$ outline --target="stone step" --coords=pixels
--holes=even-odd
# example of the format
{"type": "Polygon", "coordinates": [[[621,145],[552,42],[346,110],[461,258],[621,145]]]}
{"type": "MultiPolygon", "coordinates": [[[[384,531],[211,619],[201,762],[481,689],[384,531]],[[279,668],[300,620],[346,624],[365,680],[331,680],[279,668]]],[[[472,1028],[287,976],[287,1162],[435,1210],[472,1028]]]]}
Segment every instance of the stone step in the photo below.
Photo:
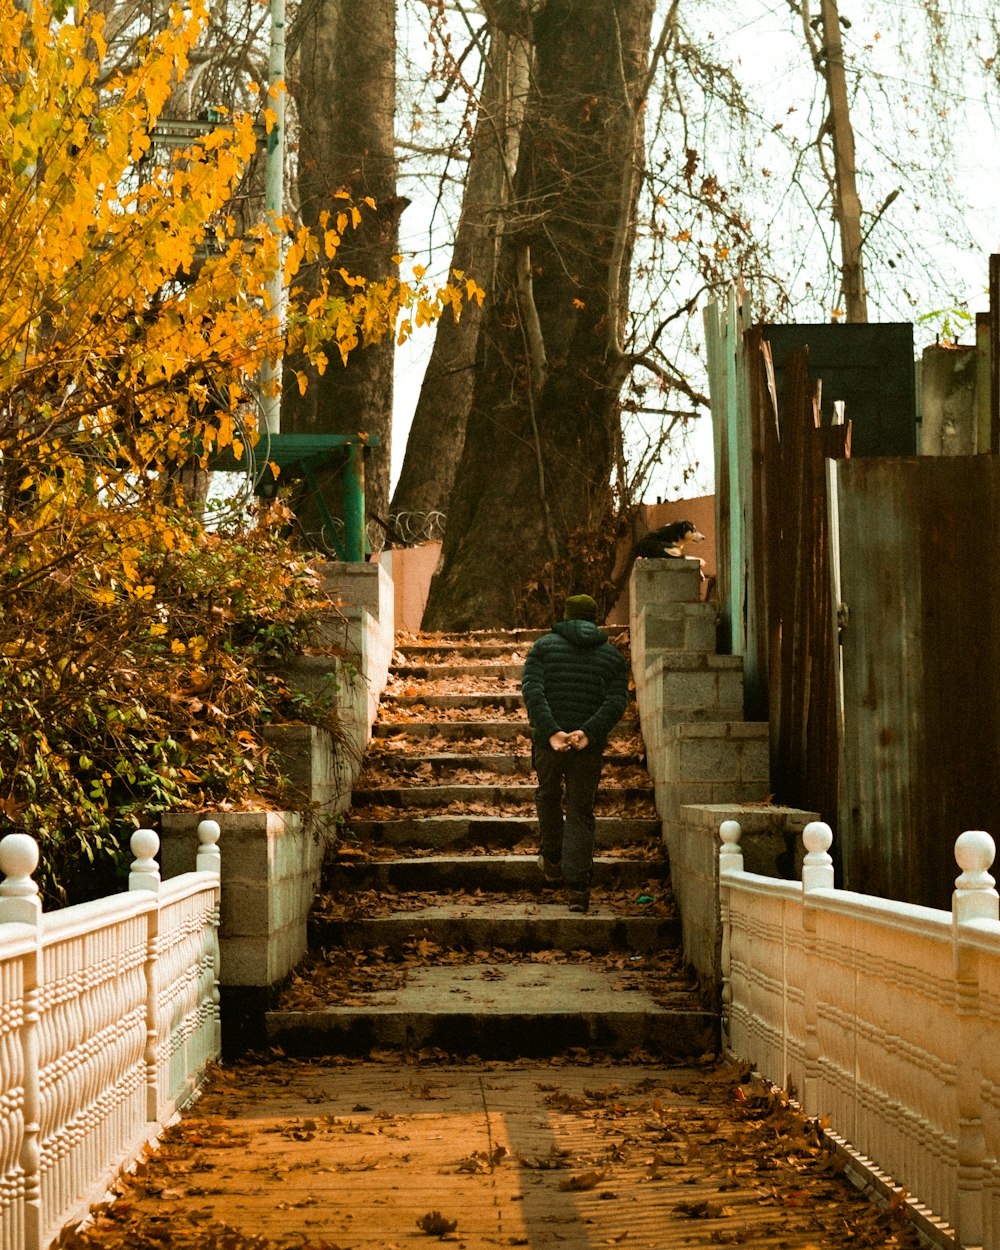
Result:
{"type": "Polygon", "coordinates": [[[372,738],[389,738],[399,736],[410,738],[435,737],[466,740],[489,739],[507,741],[521,739],[530,740],[530,728],[525,720],[493,720],[481,719],[461,721],[399,721],[377,720],[372,727],[372,738]]]}
{"type": "MultiPolygon", "coordinates": [[[[423,808],[448,805],[455,802],[472,802],[496,805],[533,802],[536,787],[532,784],[509,785],[484,783],[480,784],[424,785],[408,786],[385,786],[354,790],[351,799],[352,809],[357,810],[372,806],[384,806],[398,808],[423,808]]],[[[616,786],[605,784],[599,789],[598,806],[603,801],[639,803],[645,800],[647,804],[653,800],[653,786],[616,786]]]]}
{"type": "MultiPolygon", "coordinates": [[[[375,820],[357,819],[349,812],[346,817],[346,832],[355,834],[359,839],[391,846],[436,847],[481,846],[486,845],[511,847],[529,838],[537,839],[537,819],[533,816],[525,815],[511,816],[447,815],[433,817],[375,820]]],[[[640,843],[652,838],[659,838],[661,826],[658,818],[625,818],[596,816],[596,846],[603,848],[640,843]]]]}
{"type": "Polygon", "coordinates": [[[518,661],[503,663],[474,663],[406,664],[394,665],[391,670],[392,677],[398,681],[407,679],[440,680],[465,678],[469,677],[484,680],[491,679],[507,681],[519,681],[523,671],[523,663],[518,661]]]}
{"type": "Polygon", "coordinates": [[[478,709],[495,707],[510,711],[523,711],[523,702],[519,692],[499,692],[487,691],[440,693],[429,691],[424,693],[406,694],[395,694],[390,686],[383,695],[381,706],[391,714],[391,707],[414,707],[420,705],[430,708],[457,708],[478,709]]]}
{"type": "MultiPolygon", "coordinates": [[[[423,737],[467,740],[490,739],[504,741],[523,739],[527,742],[530,738],[530,727],[525,719],[490,720],[486,717],[473,720],[407,720],[403,721],[377,720],[372,727],[372,737],[377,738],[388,738],[399,737],[418,739],[423,737]]],[[[638,724],[633,719],[618,722],[610,734],[610,743],[630,738],[639,741],[638,724]]]]}
{"type": "MultiPolygon", "coordinates": [[[[368,758],[379,767],[404,776],[412,774],[429,764],[435,777],[445,776],[454,771],[466,770],[487,772],[503,776],[534,776],[530,753],[517,754],[444,752],[413,755],[391,752],[384,752],[368,758]]],[[[613,780],[615,768],[636,767],[643,766],[645,757],[638,752],[606,757],[602,783],[613,780]]]]}
{"type": "Polygon", "coordinates": [[[421,939],[448,950],[517,951],[556,950],[566,952],[582,950],[597,954],[626,950],[643,954],[680,946],[682,924],[677,916],[622,915],[594,900],[588,914],[569,913],[565,902],[508,902],[487,898],[466,898],[459,902],[444,902],[382,916],[351,918],[315,914],[310,921],[310,949],[400,950],[421,939]]]}
{"type": "MultiPolygon", "coordinates": [[[[533,888],[542,881],[535,854],[503,855],[475,854],[471,855],[430,855],[382,860],[328,860],[323,869],[323,887],[331,890],[390,889],[407,892],[466,890],[500,891],[533,888]]],[[[650,882],[665,883],[670,873],[666,859],[596,856],[594,860],[594,888],[638,888],[650,882]]]]}
{"type": "Polygon", "coordinates": [[[507,1059],[554,1056],[572,1048],[586,1048],[621,1056],[640,1049],[657,1054],[663,1061],[693,1059],[718,1048],[719,1017],[703,1009],[694,994],[680,990],[663,996],[660,1003],[642,989],[615,989],[620,983],[616,973],[582,963],[554,965],[527,962],[448,967],[419,967],[408,971],[405,984],[397,989],[364,994],[364,1005],[327,1007],[308,1011],[271,1011],[265,1017],[268,1040],[289,1055],[366,1055],[374,1049],[417,1051],[428,1048],[487,1059],[507,1059]]]}
{"type": "Polygon", "coordinates": [[[423,633],[410,639],[405,637],[399,638],[395,650],[405,653],[434,649],[463,650],[468,648],[491,647],[511,648],[526,643],[530,645],[548,631],[540,629],[515,629],[511,630],[482,630],[461,632],[423,633]]]}
{"type": "Polygon", "coordinates": [[[499,643],[455,644],[448,646],[425,644],[397,644],[393,655],[401,657],[403,662],[442,663],[463,662],[467,660],[502,661],[515,655],[525,656],[534,640],[508,644],[499,643]]]}

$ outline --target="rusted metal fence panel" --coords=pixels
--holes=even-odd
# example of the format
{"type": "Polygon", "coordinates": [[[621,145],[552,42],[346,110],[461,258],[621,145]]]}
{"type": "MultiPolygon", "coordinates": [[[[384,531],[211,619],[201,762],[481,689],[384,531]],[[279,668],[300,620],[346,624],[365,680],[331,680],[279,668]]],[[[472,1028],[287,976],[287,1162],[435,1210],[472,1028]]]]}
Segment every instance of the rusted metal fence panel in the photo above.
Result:
{"type": "Polygon", "coordinates": [[[947,906],[952,847],[962,829],[1000,829],[1000,552],[994,539],[1000,528],[1000,461],[995,456],[878,458],[853,460],[837,466],[841,595],[850,613],[843,637],[844,753],[839,839],[846,887],[927,906],[947,906]]]}
{"type": "Polygon", "coordinates": [[[809,377],[807,351],[787,356],[777,458],[766,475],[770,493],[769,528],[763,552],[773,587],[769,615],[776,638],[770,681],[772,787],[782,801],[798,806],[809,805],[829,819],[836,815],[838,792],[838,755],[836,637],[835,606],[832,602],[826,468],[826,458],[845,458],[850,452],[850,424],[821,427],[819,387],[809,377]]]}
{"type": "Polygon", "coordinates": [[[836,631],[830,579],[826,457],[849,455],[850,425],[821,427],[818,385],[809,378],[807,350],[786,355],[780,411],[770,350],[761,327],[748,327],[746,312],[731,298],[725,313],[712,304],[705,316],[717,461],[718,580],[724,627],[719,647],[744,656],[745,713],[750,720],[770,720],[771,788],[779,801],[836,817],[838,782],[836,631]]]}

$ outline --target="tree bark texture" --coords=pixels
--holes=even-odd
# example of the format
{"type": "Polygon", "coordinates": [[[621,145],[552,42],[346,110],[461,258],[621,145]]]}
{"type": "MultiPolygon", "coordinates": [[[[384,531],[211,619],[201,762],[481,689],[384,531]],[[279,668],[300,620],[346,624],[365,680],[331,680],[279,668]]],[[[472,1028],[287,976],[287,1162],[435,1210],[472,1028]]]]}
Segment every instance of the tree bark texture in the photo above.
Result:
{"type": "MultiPolygon", "coordinates": [[[[524,37],[493,29],[470,153],[461,211],[450,268],[471,276],[493,299],[500,223],[513,184],[520,131],[528,85],[530,44],[524,37]]],[[[440,320],[408,436],[405,457],[390,509],[394,516],[446,512],[462,448],[473,391],[475,359],[484,310],[470,300],[457,323],[449,313],[440,320]]]]}
{"type": "MultiPolygon", "coordinates": [[[[297,107],[299,136],[298,189],[300,215],[305,225],[318,230],[320,215],[326,209],[334,215],[345,203],[332,197],[342,188],[359,204],[366,195],[375,199],[377,212],[364,208],[361,226],[347,230],[329,270],[333,275],[341,268],[375,282],[397,274],[398,220],[405,203],[397,197],[394,139],[395,85],[395,0],[320,0],[303,10],[301,36],[288,85],[297,107]]],[[[366,512],[385,518],[388,509],[394,341],[391,335],[372,345],[356,348],[345,367],[335,346],[329,352],[329,366],[322,376],[300,361],[286,360],[282,402],[282,430],[286,432],[338,434],[367,433],[377,435],[381,446],[366,453],[366,512]],[[290,369],[305,371],[309,385],[302,396],[290,369]]],[[[319,539],[320,521],[306,499],[296,507],[299,521],[309,540],[319,539]]],[[[335,517],[339,509],[339,479],[325,474],[321,482],[335,517]]],[[[304,278],[307,283],[319,278],[315,269],[304,278]]],[[[340,280],[334,277],[331,290],[337,291],[340,280]]]]}
{"type": "Polygon", "coordinates": [[[653,0],[550,0],[533,18],[534,65],[513,193],[501,239],[494,297],[485,310],[467,433],[450,505],[441,567],[432,584],[423,627],[430,629],[484,628],[549,623],[567,593],[604,594],[610,573],[611,481],[620,420],[619,393],[629,365],[622,346],[642,149],[642,114],[653,0]]]}
{"type": "Polygon", "coordinates": [[[868,323],[868,315],[862,255],[861,205],[857,189],[854,131],[850,116],[839,15],[836,0],[821,0],[821,19],[824,36],[824,69],[830,106],[829,123],[835,166],[835,214],[840,234],[842,258],[842,290],[845,304],[846,320],[850,323],[868,323]]]}

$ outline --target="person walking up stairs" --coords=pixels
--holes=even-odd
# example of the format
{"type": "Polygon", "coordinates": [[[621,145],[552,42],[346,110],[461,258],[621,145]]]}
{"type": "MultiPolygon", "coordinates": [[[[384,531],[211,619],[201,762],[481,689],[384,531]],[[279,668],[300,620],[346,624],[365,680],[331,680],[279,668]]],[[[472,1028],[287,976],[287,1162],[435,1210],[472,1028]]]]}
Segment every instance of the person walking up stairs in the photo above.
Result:
{"type": "Polygon", "coordinates": [[[540,844],[539,865],[547,881],[565,881],[570,911],[585,913],[589,907],[590,884],[593,873],[594,810],[608,734],[622,716],[628,703],[628,674],[622,655],[596,626],[597,604],[590,596],[582,594],[566,599],[564,620],[536,642],[526,659],[522,681],[522,692],[532,730],[532,759],[539,781],[536,797],[540,844]]]}
{"type": "MultiPolygon", "coordinates": [[[[633,704],[608,738],[605,775],[595,807],[593,879],[587,913],[568,913],[563,892],[540,872],[529,727],[519,689],[524,661],[542,631],[398,636],[392,671],[341,840],[328,857],[311,925],[310,952],[266,1022],[270,1038],[291,1055],[390,1052],[524,1059],[585,1051],[683,1060],[701,1056],[717,1047],[718,1018],[704,1008],[682,966],[679,927],[633,704]]],[[[613,639],[620,648],[628,644],[624,630],[613,639]]]]}

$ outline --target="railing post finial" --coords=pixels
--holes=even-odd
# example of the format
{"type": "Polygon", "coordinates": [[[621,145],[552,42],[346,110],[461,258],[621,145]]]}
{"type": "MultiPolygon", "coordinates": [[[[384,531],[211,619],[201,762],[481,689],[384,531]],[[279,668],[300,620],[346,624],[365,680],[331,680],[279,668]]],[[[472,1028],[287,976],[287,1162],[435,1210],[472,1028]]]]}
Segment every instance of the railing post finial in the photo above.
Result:
{"type": "Polygon", "coordinates": [[[742,831],[739,822],[734,820],[725,820],[720,825],[719,833],[722,844],[719,854],[719,865],[720,875],[724,875],[729,872],[743,872],[744,862],[740,840],[742,831]]]}
{"type": "Polygon", "coordinates": [[[805,826],[802,836],[807,853],[804,858],[802,872],[803,892],[808,893],[818,889],[834,889],[834,867],[832,857],[828,854],[833,838],[832,830],[826,822],[812,821],[805,826]]]}
{"type": "Polygon", "coordinates": [[[220,825],[217,821],[210,819],[204,819],[197,825],[197,834],[199,842],[196,864],[196,870],[201,871],[213,872],[218,876],[221,872],[221,856],[218,845],[221,833],[220,825]]]}
{"type": "Polygon", "coordinates": [[[39,862],[39,850],[36,841],[27,834],[7,834],[0,842],[0,870],[4,875],[4,879],[0,884],[0,921],[33,924],[38,924],[41,914],[41,906],[38,887],[32,876],[39,862]]]}
{"type": "Polygon", "coordinates": [[[158,893],[161,878],[158,864],[155,858],[161,844],[158,836],[152,829],[138,829],[131,835],[130,846],[135,858],[131,866],[129,877],[129,890],[150,890],[158,893]]]}
{"type": "Polygon", "coordinates": [[[980,830],[970,830],[962,833],[955,842],[955,859],[962,871],[956,880],[953,896],[953,920],[957,923],[982,919],[995,920],[1000,919],[1000,897],[995,887],[995,881],[988,871],[995,859],[996,849],[994,840],[988,832],[980,830]]]}

